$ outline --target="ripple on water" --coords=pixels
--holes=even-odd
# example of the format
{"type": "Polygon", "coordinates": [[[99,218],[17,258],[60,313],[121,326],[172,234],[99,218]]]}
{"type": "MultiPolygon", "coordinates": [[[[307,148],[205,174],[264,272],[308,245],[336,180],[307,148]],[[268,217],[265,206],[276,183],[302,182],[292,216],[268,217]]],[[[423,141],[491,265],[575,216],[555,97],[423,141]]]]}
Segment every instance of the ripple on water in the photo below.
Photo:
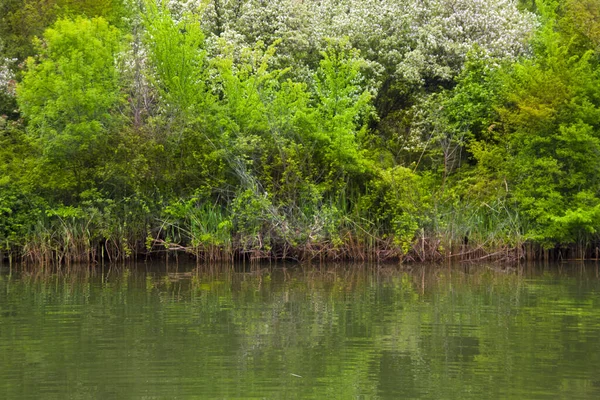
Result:
{"type": "Polygon", "coordinates": [[[380,277],[376,271],[347,274],[339,268],[334,272],[305,274],[272,270],[251,275],[212,276],[147,274],[138,271],[111,275],[111,280],[93,278],[62,280],[56,277],[42,282],[23,279],[0,280],[0,399],[126,398],[361,398],[376,399],[419,398],[424,399],[539,398],[600,399],[600,380],[596,376],[600,366],[600,284],[596,277],[558,276],[549,273],[524,279],[514,275],[448,273],[448,269],[426,276],[388,270],[380,277]]]}

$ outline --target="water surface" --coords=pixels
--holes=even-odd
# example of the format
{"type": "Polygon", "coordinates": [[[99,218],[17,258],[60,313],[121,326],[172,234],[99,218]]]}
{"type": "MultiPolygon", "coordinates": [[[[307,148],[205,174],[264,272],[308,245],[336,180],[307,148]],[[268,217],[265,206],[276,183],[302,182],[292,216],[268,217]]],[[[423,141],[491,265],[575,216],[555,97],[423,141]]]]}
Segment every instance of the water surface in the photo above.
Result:
{"type": "Polygon", "coordinates": [[[156,268],[145,265],[88,269],[75,273],[4,272],[0,277],[0,399],[198,399],[213,398],[466,399],[496,398],[511,399],[600,399],[600,281],[597,264],[565,264],[507,270],[495,265],[384,267],[341,265],[323,267],[275,266],[230,269],[183,267],[156,268]]]}

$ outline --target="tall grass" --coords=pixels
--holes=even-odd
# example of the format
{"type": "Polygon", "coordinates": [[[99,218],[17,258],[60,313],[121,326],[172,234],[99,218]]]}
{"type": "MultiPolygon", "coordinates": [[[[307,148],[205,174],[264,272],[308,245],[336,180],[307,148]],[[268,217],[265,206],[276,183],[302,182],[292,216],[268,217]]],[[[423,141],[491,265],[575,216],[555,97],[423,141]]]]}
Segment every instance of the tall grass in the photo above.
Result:
{"type": "Polygon", "coordinates": [[[56,264],[106,262],[135,258],[143,249],[144,237],[148,227],[142,215],[139,219],[132,213],[126,213],[125,216],[107,212],[94,208],[87,208],[82,210],[72,210],[60,213],[49,213],[44,217],[35,222],[31,227],[21,246],[17,246],[20,259],[25,262],[43,265],[56,264]]]}
{"type": "Polygon", "coordinates": [[[526,241],[523,231],[523,222],[517,212],[513,210],[502,198],[491,203],[481,202],[465,202],[458,204],[438,204],[432,215],[431,224],[423,230],[420,241],[421,249],[412,247],[423,259],[428,257],[422,255],[424,248],[428,248],[430,253],[435,253],[438,258],[464,260],[500,259],[516,261],[523,258],[523,246],[526,241]]]}
{"type": "Polygon", "coordinates": [[[195,199],[173,203],[159,215],[132,209],[124,213],[89,208],[84,212],[50,214],[34,223],[22,243],[4,251],[5,255],[36,265],[112,262],[143,257],[164,257],[185,255],[200,262],[213,263],[240,260],[282,259],[302,261],[363,261],[367,262],[395,260],[402,262],[498,260],[514,262],[520,260],[599,257],[600,247],[582,244],[559,251],[551,251],[529,241],[523,233],[526,228],[518,213],[502,200],[491,203],[464,202],[459,204],[441,203],[431,207],[423,223],[414,230],[408,247],[395,238],[390,221],[373,217],[358,195],[343,192],[339,196],[298,206],[276,205],[264,197],[257,206],[252,196],[243,201],[226,205],[195,199]]]}

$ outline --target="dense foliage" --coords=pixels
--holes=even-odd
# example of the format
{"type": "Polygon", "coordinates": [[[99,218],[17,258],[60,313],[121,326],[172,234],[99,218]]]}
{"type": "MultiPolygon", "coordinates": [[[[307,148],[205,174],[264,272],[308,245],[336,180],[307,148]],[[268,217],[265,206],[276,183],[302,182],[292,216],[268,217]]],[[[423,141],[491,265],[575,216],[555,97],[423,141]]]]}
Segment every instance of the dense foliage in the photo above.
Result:
{"type": "Polygon", "coordinates": [[[595,0],[480,1],[476,0],[387,1],[363,0],[289,0],[131,1],[1,0],[0,9],[0,244],[4,252],[38,260],[120,258],[149,251],[185,250],[199,257],[220,258],[247,254],[253,257],[404,257],[424,259],[448,256],[522,256],[522,247],[595,249],[600,223],[600,8],[595,0]]]}

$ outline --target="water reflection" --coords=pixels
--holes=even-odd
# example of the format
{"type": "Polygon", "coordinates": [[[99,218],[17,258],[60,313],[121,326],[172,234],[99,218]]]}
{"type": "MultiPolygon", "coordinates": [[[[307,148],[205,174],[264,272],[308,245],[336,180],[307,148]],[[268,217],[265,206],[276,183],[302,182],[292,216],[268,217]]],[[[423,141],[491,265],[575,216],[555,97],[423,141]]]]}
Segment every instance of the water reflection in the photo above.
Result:
{"type": "Polygon", "coordinates": [[[524,266],[516,270],[496,265],[472,265],[460,266],[293,266],[197,267],[140,265],[45,273],[24,270],[0,275],[0,398],[120,398],[421,398],[425,399],[536,398],[599,398],[600,382],[595,373],[600,365],[600,307],[598,270],[596,264],[524,266]]]}

